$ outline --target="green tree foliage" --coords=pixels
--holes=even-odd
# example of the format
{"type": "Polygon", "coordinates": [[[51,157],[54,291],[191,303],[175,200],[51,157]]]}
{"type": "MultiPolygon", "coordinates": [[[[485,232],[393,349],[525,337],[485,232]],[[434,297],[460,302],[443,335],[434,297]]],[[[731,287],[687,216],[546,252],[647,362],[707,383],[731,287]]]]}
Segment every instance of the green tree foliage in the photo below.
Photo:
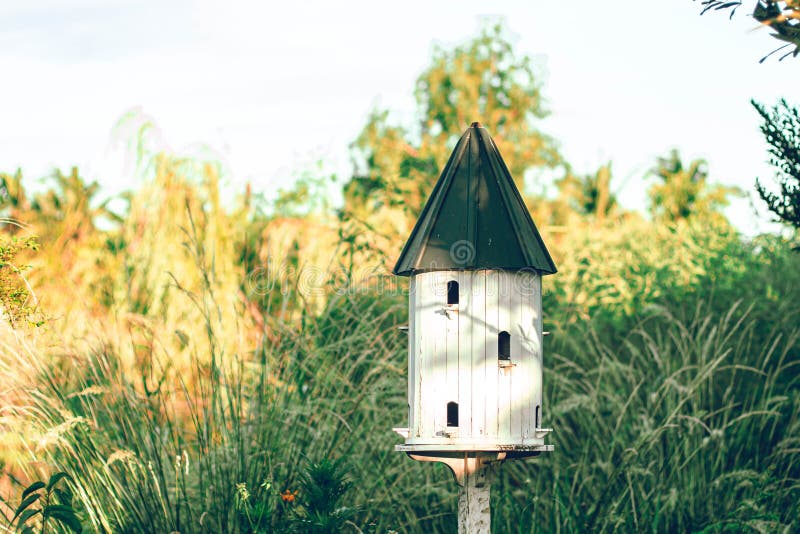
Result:
{"type": "MultiPolygon", "coordinates": [[[[47,188],[32,195],[26,191],[24,178],[20,170],[13,174],[0,174],[0,213],[14,224],[9,227],[10,233],[15,234],[25,227],[27,234],[36,235],[41,248],[34,263],[32,282],[36,288],[46,289],[42,286],[53,285],[65,290],[78,288],[78,284],[65,284],[74,273],[88,283],[83,287],[92,291],[92,297],[107,303],[112,281],[107,269],[122,246],[117,230],[122,218],[108,208],[109,199],[99,200],[100,187],[98,183],[87,181],[74,166],[68,174],[56,169],[46,180],[47,188]],[[101,230],[101,221],[105,222],[106,231],[101,230]]],[[[87,295],[73,295],[73,299],[82,299],[87,295]]],[[[42,306],[50,312],[49,304],[45,302],[42,306]]]]}
{"type": "Polygon", "coordinates": [[[415,129],[392,124],[387,110],[376,110],[369,117],[366,125],[352,146],[355,171],[344,190],[345,204],[341,219],[361,221],[372,231],[394,235],[406,232],[420,210],[456,140],[472,122],[479,121],[490,131],[521,190],[525,172],[535,166],[556,166],[562,162],[554,141],[536,128],[536,121],[547,115],[541,95],[541,83],[529,58],[516,56],[506,31],[500,26],[483,29],[475,39],[452,49],[436,48],[431,65],[418,78],[415,90],[419,121],[415,129]],[[383,215],[374,215],[383,209],[383,215]]]}
{"type": "Polygon", "coordinates": [[[612,178],[611,161],[600,167],[595,173],[579,176],[570,172],[556,182],[558,190],[558,197],[554,202],[554,214],[558,222],[564,222],[563,218],[564,213],[573,213],[583,217],[591,217],[596,223],[601,223],[618,209],[616,195],[611,191],[610,184],[612,178]]]}
{"type": "Polygon", "coordinates": [[[87,182],[79,173],[77,168],[73,167],[68,175],[56,169],[51,176],[51,187],[42,193],[35,195],[31,207],[33,217],[43,233],[42,236],[44,240],[56,242],[60,247],[70,241],[83,242],[97,230],[97,222],[101,217],[118,222],[122,219],[107,208],[108,200],[98,203],[96,198],[101,186],[96,182],[87,182]],[[48,239],[46,234],[52,235],[52,239],[48,239]]]}
{"type": "Polygon", "coordinates": [[[721,209],[729,204],[729,195],[739,193],[737,188],[715,184],[708,184],[708,170],[706,162],[700,159],[694,160],[687,165],[683,163],[677,150],[673,149],[667,156],[658,158],[657,166],[649,174],[659,179],[649,190],[650,212],[654,219],[660,221],[675,222],[693,217],[722,219],[721,209]]]}
{"type": "Polygon", "coordinates": [[[35,250],[39,247],[36,238],[0,237],[0,312],[12,326],[18,326],[25,319],[31,320],[36,312],[36,302],[30,287],[25,277],[25,272],[29,269],[28,265],[20,264],[20,257],[25,249],[35,250]]]}
{"type": "MultiPolygon", "coordinates": [[[[789,51],[780,57],[781,60],[789,56],[797,57],[800,52],[800,0],[757,0],[754,4],[752,17],[762,24],[773,30],[772,36],[786,43],[768,54],[761,59],[761,63],[772,54],[789,48],[789,51]]],[[[701,0],[703,8],[701,14],[711,11],[729,10],[731,18],[743,2],[739,1],[717,0],[701,0]]]]}
{"type": "Polygon", "coordinates": [[[3,226],[0,238],[0,314],[13,326],[19,326],[23,319],[31,319],[36,310],[36,302],[25,274],[30,268],[26,251],[34,251],[38,249],[38,239],[32,235],[24,222],[31,206],[22,183],[22,174],[19,170],[13,174],[0,173],[0,222],[3,226]]]}
{"type": "Polygon", "coordinates": [[[30,197],[26,191],[21,170],[13,174],[0,173],[0,214],[24,226],[29,225],[35,227],[44,243],[57,243],[59,249],[70,242],[83,243],[97,231],[97,223],[101,219],[120,223],[121,218],[107,207],[109,199],[98,203],[97,198],[100,188],[98,182],[87,182],[74,166],[68,174],[56,169],[49,178],[47,189],[30,197]]]}
{"type": "Polygon", "coordinates": [[[760,128],[769,147],[770,163],[776,170],[775,180],[779,188],[779,193],[775,193],[766,188],[757,178],[756,183],[756,190],[771,212],[777,216],[778,220],[792,225],[796,228],[800,228],[800,110],[790,106],[783,99],[770,110],[755,101],[750,101],[763,120],[760,128]]]}
{"type": "Polygon", "coordinates": [[[327,174],[324,170],[324,162],[320,160],[314,164],[313,168],[306,168],[293,177],[293,185],[289,188],[279,190],[272,206],[272,215],[276,217],[291,217],[295,218],[314,217],[323,217],[331,212],[330,201],[328,193],[330,187],[336,185],[337,178],[336,174],[327,174]]]}
{"type": "Polygon", "coordinates": [[[427,144],[440,149],[437,159],[440,163],[449,153],[455,141],[471,122],[479,121],[489,129],[520,189],[524,190],[523,175],[531,166],[544,165],[554,166],[562,162],[553,140],[535,129],[534,122],[547,116],[541,93],[541,85],[528,56],[517,58],[502,27],[496,26],[482,31],[477,38],[451,51],[436,49],[432,64],[417,80],[415,95],[422,117],[423,146],[427,144]]]}
{"type": "Polygon", "coordinates": [[[17,224],[12,225],[9,229],[12,232],[16,231],[22,227],[19,223],[25,219],[25,214],[30,210],[31,206],[24,187],[22,183],[22,172],[18,169],[16,173],[12,174],[0,173],[0,211],[4,216],[17,224]]]}

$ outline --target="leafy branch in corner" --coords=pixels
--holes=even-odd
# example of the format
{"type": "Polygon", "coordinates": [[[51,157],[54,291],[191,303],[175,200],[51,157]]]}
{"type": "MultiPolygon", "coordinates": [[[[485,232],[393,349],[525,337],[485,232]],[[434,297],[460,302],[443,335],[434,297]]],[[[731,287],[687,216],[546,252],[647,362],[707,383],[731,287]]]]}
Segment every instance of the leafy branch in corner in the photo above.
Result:
{"type": "Polygon", "coordinates": [[[57,472],[51,476],[46,484],[41,481],[35,481],[23,490],[20,502],[11,521],[12,529],[15,522],[17,531],[23,534],[46,533],[49,521],[55,521],[73,532],[82,533],[82,526],[73,507],[73,493],[65,483],[72,479],[67,473],[57,472]],[[33,529],[38,526],[38,531],[33,529]]]}
{"type": "Polygon", "coordinates": [[[763,120],[760,129],[766,140],[770,157],[769,163],[776,169],[775,179],[779,189],[778,193],[770,191],[757,179],[756,190],[770,211],[774,213],[779,221],[790,224],[796,228],[800,228],[800,110],[791,106],[782,98],[771,110],[753,100],[750,101],[763,120]]]}
{"type": "MultiPolygon", "coordinates": [[[[769,27],[773,30],[772,36],[786,43],[763,57],[760,62],[764,61],[774,53],[793,47],[780,57],[779,61],[789,56],[796,57],[800,54],[800,0],[757,0],[753,9],[752,17],[762,24],[769,27]]],[[[709,11],[730,10],[731,19],[741,5],[743,1],[703,0],[700,2],[703,7],[701,15],[709,11]]]]}

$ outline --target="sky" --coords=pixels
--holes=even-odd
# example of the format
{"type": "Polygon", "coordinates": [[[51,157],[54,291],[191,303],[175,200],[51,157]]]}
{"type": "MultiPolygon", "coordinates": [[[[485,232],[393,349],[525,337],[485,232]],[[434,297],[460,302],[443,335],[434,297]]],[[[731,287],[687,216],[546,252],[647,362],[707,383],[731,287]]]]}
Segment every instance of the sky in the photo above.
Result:
{"type": "MultiPolygon", "coordinates": [[[[270,197],[320,160],[324,170],[345,178],[350,170],[348,147],[373,109],[389,109],[397,122],[411,124],[415,117],[414,81],[429,64],[434,46],[452,47],[475,37],[485,20],[506,22],[517,56],[531,56],[551,115],[535,126],[558,140],[562,153],[579,173],[589,173],[611,160],[614,188],[625,207],[644,209],[647,170],[673,147],[686,159],[706,158],[712,181],[740,187],[750,194],[756,176],[769,181],[772,173],[750,98],[772,105],[780,96],[792,100],[800,91],[800,59],[758,61],[780,44],[748,16],[749,1],[730,21],[726,12],[701,14],[698,0],[471,1],[407,2],[316,1],[272,2],[213,1],[5,0],[0,7],[0,172],[21,170],[32,186],[54,169],[78,166],[84,176],[99,182],[108,196],[137,186],[120,120],[133,112],[153,119],[166,146],[178,153],[202,148],[226,164],[229,191],[242,191],[245,183],[270,197]]],[[[748,235],[774,228],[763,208],[757,214],[749,197],[737,200],[727,214],[748,235]]]]}

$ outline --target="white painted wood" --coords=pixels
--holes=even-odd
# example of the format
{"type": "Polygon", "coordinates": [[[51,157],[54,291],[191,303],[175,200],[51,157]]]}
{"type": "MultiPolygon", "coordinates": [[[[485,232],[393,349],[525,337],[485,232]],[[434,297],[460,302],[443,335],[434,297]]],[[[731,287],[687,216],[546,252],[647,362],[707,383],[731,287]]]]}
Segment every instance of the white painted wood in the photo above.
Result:
{"type": "Polygon", "coordinates": [[[458,370],[459,438],[465,438],[471,437],[472,414],[472,369],[471,336],[474,325],[473,308],[472,271],[460,271],[458,275],[460,286],[464,288],[460,297],[458,348],[458,370]]]}
{"type": "Polygon", "coordinates": [[[486,400],[486,361],[485,356],[486,323],[485,319],[486,303],[486,271],[474,271],[471,275],[471,284],[470,290],[472,297],[470,318],[472,325],[470,340],[471,360],[471,424],[470,435],[474,438],[485,438],[486,400]]]}
{"type": "MultiPolygon", "coordinates": [[[[469,288],[464,288],[462,284],[463,281],[459,279],[458,273],[449,273],[447,277],[448,281],[455,281],[459,283],[459,305],[451,307],[453,308],[449,313],[446,323],[447,361],[446,363],[447,375],[445,386],[445,407],[447,402],[459,402],[459,383],[458,364],[459,352],[458,348],[459,330],[459,326],[462,314],[460,302],[463,294],[469,288]]],[[[457,433],[457,427],[452,427],[451,430],[457,433]]]]}
{"type": "Polygon", "coordinates": [[[511,287],[510,295],[511,337],[511,346],[512,362],[516,365],[512,368],[511,387],[511,435],[512,441],[517,442],[521,441],[524,433],[524,418],[526,405],[530,400],[530,381],[528,376],[530,355],[529,347],[526,341],[525,313],[521,289],[524,283],[524,274],[515,274],[510,277],[511,287]]]}
{"type": "MultiPolygon", "coordinates": [[[[537,360],[538,369],[537,374],[538,386],[538,393],[536,399],[536,404],[539,417],[537,428],[545,428],[542,418],[544,387],[544,314],[542,308],[542,277],[537,275],[536,286],[537,293],[536,298],[536,331],[539,335],[539,352],[537,360]]],[[[536,410],[533,415],[536,416],[536,410]]]]}
{"type": "Polygon", "coordinates": [[[419,339],[420,343],[418,379],[419,395],[419,436],[423,438],[435,436],[435,389],[436,385],[433,381],[434,362],[436,358],[436,328],[439,316],[440,302],[436,295],[436,273],[426,273],[420,276],[418,289],[421,297],[419,310],[421,318],[419,339]]]}
{"type": "Polygon", "coordinates": [[[536,430],[536,405],[542,410],[542,353],[541,278],[534,273],[489,271],[443,271],[417,274],[411,281],[409,307],[409,436],[405,444],[416,446],[441,446],[443,450],[458,450],[459,445],[470,450],[488,450],[494,447],[543,445],[543,433],[536,430]],[[511,344],[511,366],[498,366],[498,340],[500,331],[509,331],[511,344]],[[459,282],[459,305],[447,306],[447,283],[450,279],[459,282]],[[447,402],[457,402],[459,407],[459,427],[447,427],[447,402]]]}
{"type": "Polygon", "coordinates": [[[541,408],[542,374],[541,361],[542,341],[541,326],[541,277],[532,273],[526,273],[523,288],[522,297],[525,310],[522,323],[524,330],[523,341],[528,348],[524,349],[530,354],[526,374],[530,382],[523,415],[523,440],[541,442],[541,438],[537,437],[536,410],[537,405],[541,408]]]}
{"type": "Polygon", "coordinates": [[[497,271],[489,271],[486,276],[485,339],[486,371],[487,375],[485,386],[485,399],[486,429],[487,439],[496,440],[498,433],[498,393],[499,371],[497,360],[497,342],[499,331],[498,325],[499,315],[499,284],[497,271]]]}
{"type": "Polygon", "coordinates": [[[430,371],[430,394],[428,398],[433,421],[433,434],[444,436],[446,431],[446,413],[447,393],[444,386],[447,382],[447,370],[448,348],[446,333],[448,323],[452,314],[446,309],[447,297],[447,282],[450,278],[447,273],[437,272],[433,274],[433,294],[431,298],[433,302],[433,314],[432,321],[422,327],[429,329],[428,334],[431,338],[433,348],[430,371]]]}
{"type": "Polygon", "coordinates": [[[542,328],[542,276],[536,276],[531,285],[533,292],[530,299],[531,312],[533,323],[533,339],[535,342],[533,349],[533,354],[531,375],[534,379],[533,390],[531,397],[531,425],[534,430],[542,426],[541,422],[542,404],[542,388],[544,383],[542,379],[542,357],[544,350],[542,328]],[[536,408],[539,407],[539,420],[537,425],[536,416],[536,408]]]}
{"type": "Polygon", "coordinates": [[[487,534],[491,533],[490,498],[490,481],[486,468],[471,473],[467,473],[464,477],[464,485],[459,487],[458,514],[458,534],[487,534]]]}
{"type": "Polygon", "coordinates": [[[408,359],[408,425],[409,433],[407,437],[415,435],[416,423],[418,420],[415,409],[419,404],[416,398],[417,368],[417,359],[418,361],[417,348],[419,331],[415,318],[418,318],[417,308],[419,300],[416,289],[417,281],[417,277],[411,277],[409,284],[409,304],[408,359]]]}
{"type": "MultiPolygon", "coordinates": [[[[513,367],[506,367],[499,370],[498,393],[498,440],[502,442],[512,442],[511,416],[512,400],[512,379],[513,367]]],[[[513,334],[511,307],[511,285],[509,281],[509,273],[499,272],[498,277],[499,288],[498,311],[498,329],[513,334]]],[[[515,336],[511,336],[511,362],[514,362],[515,353],[513,344],[515,336]]],[[[494,355],[498,354],[497,340],[495,339],[494,355]]]]}
{"type": "Polygon", "coordinates": [[[417,278],[416,293],[416,311],[414,317],[414,327],[418,333],[415,345],[415,352],[414,357],[416,360],[414,367],[414,406],[415,422],[413,435],[423,437],[422,412],[422,406],[423,402],[422,391],[422,376],[424,373],[423,364],[425,360],[425,339],[427,335],[423,326],[426,320],[425,302],[428,296],[425,290],[426,279],[422,278],[417,278]]]}

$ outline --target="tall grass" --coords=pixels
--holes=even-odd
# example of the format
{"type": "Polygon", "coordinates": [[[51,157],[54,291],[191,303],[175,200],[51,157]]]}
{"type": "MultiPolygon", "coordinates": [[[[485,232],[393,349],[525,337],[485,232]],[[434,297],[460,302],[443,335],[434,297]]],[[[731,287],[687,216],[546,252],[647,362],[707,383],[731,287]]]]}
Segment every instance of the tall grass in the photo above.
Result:
{"type": "MultiPolygon", "coordinates": [[[[395,327],[405,319],[405,298],[339,288],[320,313],[307,312],[296,325],[265,316],[264,336],[254,352],[227,354],[216,341],[215,309],[211,295],[185,294],[202,311],[211,354],[193,354],[190,376],[152,373],[169,365],[153,351],[147,366],[151,373],[134,378],[124,371],[113,344],[69,356],[57,367],[41,366],[29,413],[45,433],[33,454],[75,477],[74,488],[86,526],[96,531],[145,532],[279,532],[290,527],[293,503],[280,495],[301,489],[304,463],[325,458],[342,459],[352,483],[343,500],[354,512],[346,529],[367,531],[440,532],[455,528],[455,487],[445,467],[416,463],[393,451],[392,426],[402,422],[405,411],[405,340],[395,327]],[[249,493],[245,509],[240,498],[244,489],[249,493]]],[[[787,532],[797,530],[800,498],[800,395],[796,375],[800,354],[797,301],[777,307],[761,297],[773,290],[796,294],[793,274],[779,282],[777,275],[798,259],[773,249],[774,258],[762,260],[761,273],[750,272],[753,285],[738,298],[724,292],[669,299],[640,313],[632,326],[614,330],[603,316],[576,323],[553,320],[554,333],[546,347],[545,385],[548,404],[544,423],[554,427],[555,452],[533,460],[508,462],[499,469],[493,491],[493,522],[497,532],[724,531],[787,532]]],[[[16,356],[25,361],[35,355],[20,353],[16,356]]],[[[213,280],[202,291],[213,292],[213,280]]]]}
{"type": "MultiPolygon", "coordinates": [[[[82,355],[74,355],[58,368],[39,367],[38,390],[30,392],[37,421],[51,433],[51,443],[45,446],[48,457],[76,477],[76,488],[89,524],[97,530],[127,531],[234,532],[244,525],[244,512],[235,500],[246,489],[266,528],[285,524],[287,511],[279,492],[298,488],[298,466],[308,459],[359,456],[370,450],[391,452],[388,413],[404,414],[402,338],[395,327],[404,308],[395,302],[381,308],[377,301],[349,291],[329,300],[326,308],[300,329],[264,316],[265,331],[258,349],[248,354],[227,354],[218,338],[220,309],[215,306],[213,273],[206,269],[201,295],[184,290],[184,296],[195,304],[204,320],[210,354],[191,354],[191,374],[175,376],[169,372],[170,362],[155,351],[148,352],[142,375],[132,380],[111,344],[82,355]]],[[[376,496],[387,492],[380,478],[365,475],[374,466],[348,461],[359,481],[359,489],[376,496]]],[[[196,241],[198,261],[203,257],[202,246],[196,241]]],[[[21,361],[33,355],[19,354],[21,361]]]]}
{"type": "MultiPolygon", "coordinates": [[[[118,231],[92,237],[92,243],[113,242],[113,247],[92,249],[104,261],[72,265],[63,278],[77,281],[61,294],[57,262],[48,267],[43,301],[56,301],[66,320],[46,325],[33,339],[0,330],[0,394],[0,459],[17,478],[44,476],[39,470],[68,472],[84,526],[95,532],[278,532],[307,527],[310,510],[334,512],[344,531],[444,532],[454,530],[457,491],[445,466],[416,463],[392,449],[400,439],[390,431],[406,419],[406,341],[397,326],[406,322],[406,297],[368,279],[352,278],[369,256],[353,237],[305,220],[259,220],[242,211],[227,213],[218,200],[216,168],[157,158],[155,179],[133,197],[129,216],[118,231]],[[346,469],[348,482],[331,485],[344,511],[306,503],[314,479],[308,467],[346,469]],[[323,264],[339,246],[349,264],[305,294],[303,268],[311,256],[323,264]],[[81,299],[89,299],[93,314],[80,312],[81,299]],[[285,275],[258,285],[286,265],[285,275]],[[244,236],[233,235],[233,228],[248,227],[244,236]]],[[[554,428],[555,452],[531,460],[506,462],[497,472],[493,492],[493,523],[497,532],[797,531],[799,524],[800,389],[796,378],[800,352],[800,257],[777,237],[744,242],[726,224],[710,227],[699,221],[664,227],[631,216],[604,227],[580,224],[554,242],[561,273],[546,279],[544,301],[546,338],[544,423],[554,428]]]]}
{"type": "Polygon", "coordinates": [[[539,460],[534,467],[510,463],[501,475],[501,486],[507,489],[495,514],[503,526],[500,531],[637,531],[672,532],[734,529],[775,532],[797,527],[800,467],[792,453],[800,436],[800,405],[795,382],[785,383],[781,377],[795,374],[799,328],[773,334],[766,345],[754,343],[756,326],[751,313],[736,304],[721,316],[701,304],[687,321],[665,309],[655,310],[617,343],[607,344],[602,333],[592,330],[554,342],[545,375],[556,452],[539,460]],[[513,514],[514,507],[528,508],[527,513],[513,514]]]}

